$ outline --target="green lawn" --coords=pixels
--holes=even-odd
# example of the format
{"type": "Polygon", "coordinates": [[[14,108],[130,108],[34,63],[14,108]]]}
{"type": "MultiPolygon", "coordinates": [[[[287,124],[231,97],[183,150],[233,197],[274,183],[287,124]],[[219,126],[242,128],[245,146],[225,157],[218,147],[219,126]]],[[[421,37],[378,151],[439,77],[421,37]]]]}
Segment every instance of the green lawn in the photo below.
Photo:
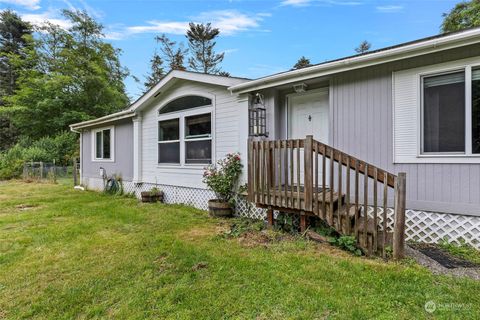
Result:
{"type": "Polygon", "coordinates": [[[266,246],[247,245],[235,238],[227,239],[218,236],[222,221],[209,218],[205,212],[181,206],[139,204],[136,199],[107,196],[99,193],[75,191],[65,184],[27,184],[19,182],[0,183],[0,319],[36,318],[41,319],[89,319],[93,318],[138,319],[150,318],[155,319],[308,319],[321,318],[358,319],[377,318],[386,319],[439,318],[480,319],[480,283],[472,280],[435,276],[412,263],[390,263],[353,256],[325,245],[321,246],[301,240],[282,241],[266,246]],[[424,311],[425,301],[434,301],[438,308],[432,315],[424,311]]]}

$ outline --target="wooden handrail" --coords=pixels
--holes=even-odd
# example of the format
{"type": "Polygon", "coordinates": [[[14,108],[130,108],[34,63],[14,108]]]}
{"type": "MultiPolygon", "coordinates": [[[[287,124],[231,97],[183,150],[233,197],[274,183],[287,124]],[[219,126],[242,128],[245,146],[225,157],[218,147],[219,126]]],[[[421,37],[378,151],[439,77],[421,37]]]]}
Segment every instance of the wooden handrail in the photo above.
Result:
{"type": "Polygon", "coordinates": [[[384,256],[387,241],[393,244],[395,258],[402,258],[405,238],[405,174],[396,175],[318,141],[314,140],[312,136],[308,136],[304,139],[298,139],[267,141],[248,140],[248,200],[268,209],[270,219],[272,208],[301,214],[301,221],[305,222],[305,214],[313,214],[324,220],[340,233],[356,235],[357,240],[362,238],[361,246],[377,249],[377,244],[383,245],[382,250],[384,256]],[[394,208],[395,216],[393,228],[387,221],[387,207],[389,195],[389,188],[394,190],[394,208]],[[379,192],[378,183],[383,184],[383,192],[379,192]],[[379,194],[383,199],[383,203],[379,203],[379,194]],[[367,214],[373,207],[373,214],[367,214]],[[364,177],[360,186],[360,176],[364,177]],[[369,186],[373,179],[373,189],[369,186]],[[384,212],[377,213],[380,207],[384,212]],[[391,234],[389,230],[393,230],[393,241],[391,234]]]}

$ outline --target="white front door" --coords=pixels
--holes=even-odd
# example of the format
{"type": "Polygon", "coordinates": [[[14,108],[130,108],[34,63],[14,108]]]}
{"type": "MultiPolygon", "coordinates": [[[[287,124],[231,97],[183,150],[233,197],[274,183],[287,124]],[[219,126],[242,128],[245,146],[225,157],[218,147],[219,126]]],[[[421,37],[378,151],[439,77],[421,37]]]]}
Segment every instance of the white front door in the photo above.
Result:
{"type": "MultiPolygon", "coordinates": [[[[308,135],[312,135],[314,140],[328,144],[329,132],[329,103],[328,88],[300,94],[293,94],[288,97],[288,139],[304,139],[308,135]]],[[[319,176],[319,183],[321,183],[322,171],[321,160],[319,160],[319,166],[318,170],[319,176]]],[[[300,165],[301,176],[301,181],[303,181],[304,174],[303,169],[303,165],[300,165]]],[[[302,153],[300,164],[303,164],[303,155],[302,153]]],[[[327,185],[329,180],[328,171],[327,169],[327,185]]],[[[328,168],[328,160],[325,167],[328,168]]]]}

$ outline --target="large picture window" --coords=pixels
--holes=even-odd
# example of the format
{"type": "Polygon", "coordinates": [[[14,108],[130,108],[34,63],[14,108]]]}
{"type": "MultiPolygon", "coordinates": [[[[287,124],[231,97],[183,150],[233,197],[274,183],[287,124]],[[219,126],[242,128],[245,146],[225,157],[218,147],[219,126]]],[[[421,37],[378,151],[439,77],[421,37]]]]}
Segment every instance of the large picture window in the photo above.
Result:
{"type": "Polygon", "coordinates": [[[212,163],[212,117],[211,108],[212,100],[210,99],[198,96],[189,96],[179,98],[170,102],[160,109],[159,113],[158,132],[158,164],[177,164],[182,165],[187,164],[208,164],[212,163]],[[175,112],[174,119],[171,114],[162,115],[164,112],[168,113],[175,112]],[[199,110],[190,110],[195,108],[199,110]]]}
{"type": "Polygon", "coordinates": [[[421,153],[425,155],[480,155],[480,68],[467,66],[458,70],[434,75],[426,75],[422,77],[422,138],[421,153]]]}
{"type": "Polygon", "coordinates": [[[94,131],[94,149],[95,155],[94,160],[112,160],[112,143],[113,145],[112,136],[112,128],[106,129],[99,129],[94,131]]]}

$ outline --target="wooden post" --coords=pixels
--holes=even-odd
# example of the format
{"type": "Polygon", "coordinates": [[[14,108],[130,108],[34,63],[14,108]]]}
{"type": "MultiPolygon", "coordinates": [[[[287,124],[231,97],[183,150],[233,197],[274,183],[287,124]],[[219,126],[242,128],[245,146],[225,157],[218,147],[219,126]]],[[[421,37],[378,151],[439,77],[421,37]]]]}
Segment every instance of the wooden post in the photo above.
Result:
{"type": "Polygon", "coordinates": [[[44,165],[43,167],[43,162],[40,162],[40,180],[43,180],[43,169],[44,165]]]}
{"type": "Polygon", "coordinates": [[[270,206],[267,210],[267,223],[269,228],[273,227],[274,223],[274,215],[273,210],[270,206]]]}
{"type": "Polygon", "coordinates": [[[404,258],[405,244],[405,217],[406,195],[406,173],[399,173],[397,177],[396,185],[395,190],[395,221],[393,239],[393,256],[396,260],[404,258]]]}
{"type": "Polygon", "coordinates": [[[307,219],[307,215],[306,217],[305,212],[302,211],[300,215],[300,232],[302,233],[306,231],[308,224],[307,219]]]}
{"type": "Polygon", "coordinates": [[[304,202],[305,211],[312,212],[313,196],[313,181],[312,176],[313,158],[312,160],[313,154],[313,135],[308,135],[305,140],[304,149],[304,198],[305,204],[304,202]]]}
{"type": "Polygon", "coordinates": [[[78,185],[77,180],[77,173],[76,158],[73,158],[73,171],[72,169],[73,176],[73,180],[74,186],[77,186],[78,185]]]}

